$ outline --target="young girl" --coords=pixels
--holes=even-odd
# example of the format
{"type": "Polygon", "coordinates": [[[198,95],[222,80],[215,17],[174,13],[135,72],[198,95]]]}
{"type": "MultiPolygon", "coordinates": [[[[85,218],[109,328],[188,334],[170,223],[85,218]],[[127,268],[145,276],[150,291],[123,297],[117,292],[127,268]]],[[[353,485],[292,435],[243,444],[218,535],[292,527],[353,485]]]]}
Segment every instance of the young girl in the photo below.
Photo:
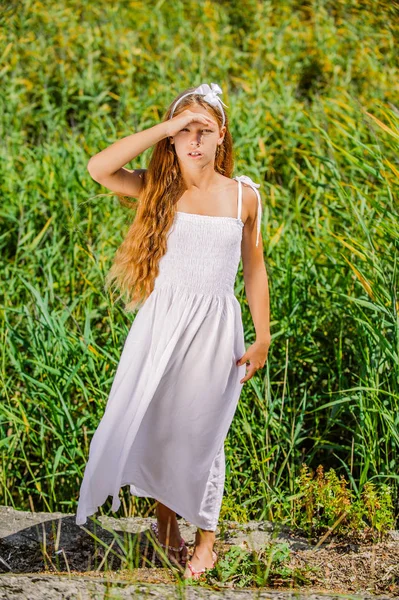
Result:
{"type": "Polygon", "coordinates": [[[127,298],[126,310],[139,308],[125,342],[102,419],[92,439],[77,507],[76,524],[83,524],[106,500],[109,495],[113,496],[112,510],[117,511],[120,505],[119,493],[121,486],[130,485],[131,495],[151,497],[157,501],[157,522],[152,532],[187,578],[199,578],[218,559],[213,549],[224,488],[225,472],[224,442],[235,412],[242,387],[266,361],[270,343],[268,282],[260,233],[261,217],[261,199],[255,183],[247,176],[231,178],[233,169],[232,140],[219,86],[213,83],[185,90],[170,105],[161,123],[119,140],[90,159],[88,169],[93,179],[118,194],[138,199],[135,218],[117,252],[106,282],[114,284],[127,298]],[[241,256],[246,293],[256,333],[256,341],[245,350],[240,304],[234,294],[235,280],[241,256]],[[195,547],[191,560],[179,530],[176,513],[197,526],[195,547]],[[127,170],[124,166],[152,145],[153,153],[147,169],[127,170]]]}

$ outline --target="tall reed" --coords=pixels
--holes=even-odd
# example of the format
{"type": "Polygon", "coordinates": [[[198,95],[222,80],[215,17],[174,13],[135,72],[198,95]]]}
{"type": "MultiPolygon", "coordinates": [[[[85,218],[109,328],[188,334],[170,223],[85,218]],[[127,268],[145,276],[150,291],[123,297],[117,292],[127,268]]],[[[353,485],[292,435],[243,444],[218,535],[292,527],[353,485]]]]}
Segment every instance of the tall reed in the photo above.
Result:
{"type": "MultiPolygon", "coordinates": [[[[157,123],[172,95],[194,82],[216,81],[222,86],[235,140],[236,174],[247,174],[260,183],[264,207],[262,229],[271,295],[272,343],[267,366],[245,385],[226,445],[227,473],[223,515],[291,520],[297,492],[295,481],[302,463],[332,467],[349,478],[352,488],[359,494],[367,481],[390,483],[397,495],[398,467],[398,160],[398,11],[396,3],[335,1],[311,4],[287,0],[283,2],[200,2],[154,3],[137,2],[115,6],[102,0],[96,3],[26,2],[21,11],[10,5],[3,13],[1,124],[2,194],[0,245],[2,258],[1,365],[1,503],[21,508],[74,511],[91,437],[102,415],[123,344],[132,320],[104,289],[104,277],[131,217],[106,190],[92,181],[85,168],[89,157],[119,138],[157,123]]],[[[241,264],[235,290],[241,303],[247,345],[254,341],[254,328],[245,295],[241,264]]],[[[128,514],[152,511],[151,499],[131,499],[123,489],[123,510],[128,514]]],[[[131,166],[146,167],[150,151],[146,151],[131,166]]]]}

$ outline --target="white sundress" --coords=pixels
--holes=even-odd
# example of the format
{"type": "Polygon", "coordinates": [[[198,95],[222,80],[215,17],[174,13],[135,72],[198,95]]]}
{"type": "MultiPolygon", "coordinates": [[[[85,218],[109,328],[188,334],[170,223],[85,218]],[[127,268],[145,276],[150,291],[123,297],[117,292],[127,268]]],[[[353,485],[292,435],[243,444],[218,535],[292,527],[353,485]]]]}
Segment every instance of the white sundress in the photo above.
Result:
{"type": "Polygon", "coordinates": [[[240,304],[234,294],[235,280],[240,260],[243,223],[241,219],[242,183],[250,185],[258,196],[256,245],[259,239],[261,216],[261,199],[255,183],[248,176],[238,176],[238,217],[215,216],[178,212],[168,234],[166,253],[162,256],[153,290],[136,314],[126,339],[103,416],[92,438],[80,491],[75,524],[85,524],[88,516],[94,514],[110,494],[113,498],[111,510],[115,512],[120,506],[119,490],[128,484],[132,495],[154,498],[199,528],[214,531],[217,526],[223,495],[225,476],[224,442],[233,418],[243,385],[239,382],[246,375],[246,364],[237,366],[236,361],[246,352],[240,304]]]}

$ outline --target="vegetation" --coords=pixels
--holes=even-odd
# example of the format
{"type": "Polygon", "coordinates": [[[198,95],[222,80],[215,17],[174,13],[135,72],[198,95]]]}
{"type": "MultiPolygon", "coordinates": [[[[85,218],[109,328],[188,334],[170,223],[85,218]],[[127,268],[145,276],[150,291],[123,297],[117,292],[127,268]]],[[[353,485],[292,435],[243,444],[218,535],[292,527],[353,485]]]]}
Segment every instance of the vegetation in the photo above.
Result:
{"type": "Polygon", "coordinates": [[[340,536],[358,538],[362,541],[371,540],[380,541],[386,532],[393,529],[394,524],[392,499],[390,489],[386,484],[381,484],[379,489],[371,482],[365,482],[361,496],[356,498],[354,492],[347,488],[347,482],[342,474],[339,479],[332,468],[326,474],[321,465],[317,468],[316,477],[304,464],[296,483],[298,492],[295,504],[295,519],[294,524],[310,536],[320,538],[319,543],[326,539],[329,534],[334,533],[334,537],[340,536]]]}
{"type": "MultiPolygon", "coordinates": [[[[266,367],[245,385],[226,445],[226,486],[221,518],[282,520],[315,533],[314,513],[298,514],[298,480],[303,486],[303,507],[319,501],[301,466],[332,468],[349,483],[345,497],[364,502],[375,528],[388,520],[373,509],[373,496],[394,498],[392,509],[397,517],[399,456],[398,219],[399,134],[398,67],[399,10],[397,2],[353,1],[304,2],[179,0],[172,3],[132,1],[114,4],[101,0],[95,3],[28,0],[3,10],[0,120],[2,137],[1,206],[2,305],[1,320],[0,503],[22,509],[75,511],[90,441],[102,415],[125,337],[133,318],[104,291],[104,277],[132,215],[90,178],[85,167],[89,157],[119,138],[157,123],[174,94],[189,85],[215,81],[222,87],[235,143],[236,174],[247,174],[260,184],[264,207],[262,230],[270,286],[272,343],[266,367]]],[[[235,291],[242,307],[246,344],[253,343],[255,336],[240,265],[235,291]]],[[[121,515],[152,514],[152,499],[130,498],[127,486],[122,491],[121,515]]],[[[338,514],[326,504],[320,525],[328,529],[338,514]]],[[[150,149],[130,165],[145,168],[150,149]]]]}
{"type": "MultiPolygon", "coordinates": [[[[220,587],[232,587],[236,588],[253,587],[259,588],[264,587],[296,586],[310,584],[309,575],[312,570],[307,567],[299,568],[290,565],[290,549],[288,543],[269,543],[257,551],[250,551],[239,546],[232,546],[217,563],[214,568],[206,573],[206,582],[216,584],[220,587]]],[[[198,581],[190,580],[189,585],[198,585],[198,581]]]]}

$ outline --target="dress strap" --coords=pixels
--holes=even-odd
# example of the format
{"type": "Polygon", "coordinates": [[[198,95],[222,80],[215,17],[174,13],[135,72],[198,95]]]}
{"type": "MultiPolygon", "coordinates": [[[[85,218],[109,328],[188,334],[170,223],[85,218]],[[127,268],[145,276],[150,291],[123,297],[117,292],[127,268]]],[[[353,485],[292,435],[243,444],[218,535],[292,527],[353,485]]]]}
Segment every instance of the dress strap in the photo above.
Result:
{"type": "Polygon", "coordinates": [[[243,175],[234,177],[234,179],[238,181],[239,188],[238,191],[238,207],[239,219],[241,214],[242,198],[242,183],[249,185],[254,190],[256,194],[258,199],[257,216],[257,227],[256,246],[258,246],[259,237],[261,228],[262,208],[261,199],[260,194],[257,188],[259,188],[261,184],[254,183],[250,177],[243,175]]]}
{"type": "Polygon", "coordinates": [[[240,180],[238,180],[238,206],[237,219],[241,219],[242,203],[242,184],[240,180]]]}

